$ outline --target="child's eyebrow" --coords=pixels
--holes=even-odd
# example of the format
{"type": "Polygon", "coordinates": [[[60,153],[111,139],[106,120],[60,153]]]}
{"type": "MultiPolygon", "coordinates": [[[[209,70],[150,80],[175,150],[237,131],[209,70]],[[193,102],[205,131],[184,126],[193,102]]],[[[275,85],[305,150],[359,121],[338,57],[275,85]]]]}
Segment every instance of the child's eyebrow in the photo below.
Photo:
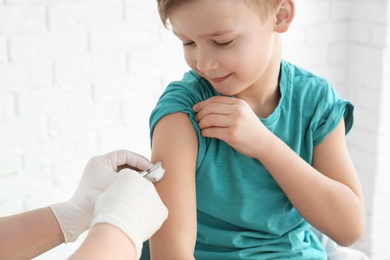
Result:
{"type": "MultiPolygon", "coordinates": [[[[226,34],[233,32],[233,30],[219,30],[221,31],[217,31],[213,32],[200,35],[201,38],[214,37],[220,36],[226,34]]],[[[173,30],[173,34],[179,37],[185,37],[179,33],[178,33],[174,31],[173,30]]]]}
{"type": "Polygon", "coordinates": [[[200,36],[204,38],[209,37],[214,37],[219,36],[230,33],[234,30],[219,30],[221,31],[216,31],[211,33],[203,34],[200,36]]]}

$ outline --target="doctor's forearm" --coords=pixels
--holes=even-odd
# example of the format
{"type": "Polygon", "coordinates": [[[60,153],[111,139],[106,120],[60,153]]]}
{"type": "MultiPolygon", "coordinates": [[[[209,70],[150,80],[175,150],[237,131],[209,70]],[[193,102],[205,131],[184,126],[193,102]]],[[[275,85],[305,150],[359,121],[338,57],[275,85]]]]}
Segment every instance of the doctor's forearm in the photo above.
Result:
{"type": "Polygon", "coordinates": [[[63,243],[64,239],[60,226],[56,218],[51,209],[47,207],[10,216],[0,218],[0,250],[1,254],[0,259],[30,259],[35,257],[63,243]]]}

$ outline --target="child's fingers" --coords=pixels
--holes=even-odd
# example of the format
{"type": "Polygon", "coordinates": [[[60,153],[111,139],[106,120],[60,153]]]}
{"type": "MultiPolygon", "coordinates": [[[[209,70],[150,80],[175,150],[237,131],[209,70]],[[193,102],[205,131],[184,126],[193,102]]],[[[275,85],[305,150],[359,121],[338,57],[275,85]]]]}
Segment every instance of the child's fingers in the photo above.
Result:
{"type": "Polygon", "coordinates": [[[230,104],[234,104],[235,102],[235,98],[223,96],[215,96],[203,101],[202,101],[194,105],[193,108],[194,112],[198,112],[207,106],[213,103],[230,104]]]}

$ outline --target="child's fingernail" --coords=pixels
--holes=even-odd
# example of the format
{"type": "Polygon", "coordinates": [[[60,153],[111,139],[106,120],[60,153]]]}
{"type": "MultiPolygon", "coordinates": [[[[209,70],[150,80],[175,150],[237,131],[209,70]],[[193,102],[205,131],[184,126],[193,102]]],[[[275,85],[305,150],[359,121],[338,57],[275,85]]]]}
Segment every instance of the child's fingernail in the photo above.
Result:
{"type": "Polygon", "coordinates": [[[196,104],[192,107],[195,112],[198,108],[198,104],[196,104]]]}

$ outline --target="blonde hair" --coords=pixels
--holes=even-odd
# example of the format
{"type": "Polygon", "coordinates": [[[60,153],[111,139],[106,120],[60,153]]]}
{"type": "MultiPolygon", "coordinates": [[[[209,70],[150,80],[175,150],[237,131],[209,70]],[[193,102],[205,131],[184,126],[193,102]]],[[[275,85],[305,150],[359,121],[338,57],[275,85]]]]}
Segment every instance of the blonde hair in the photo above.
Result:
{"type": "MultiPolygon", "coordinates": [[[[168,28],[168,21],[170,13],[176,8],[181,5],[197,0],[157,0],[158,6],[158,10],[160,17],[164,27],[168,28]]],[[[279,0],[240,0],[245,4],[260,14],[262,18],[266,18],[274,9],[279,0]]],[[[220,0],[211,0],[214,1],[222,1],[220,0]]]]}

